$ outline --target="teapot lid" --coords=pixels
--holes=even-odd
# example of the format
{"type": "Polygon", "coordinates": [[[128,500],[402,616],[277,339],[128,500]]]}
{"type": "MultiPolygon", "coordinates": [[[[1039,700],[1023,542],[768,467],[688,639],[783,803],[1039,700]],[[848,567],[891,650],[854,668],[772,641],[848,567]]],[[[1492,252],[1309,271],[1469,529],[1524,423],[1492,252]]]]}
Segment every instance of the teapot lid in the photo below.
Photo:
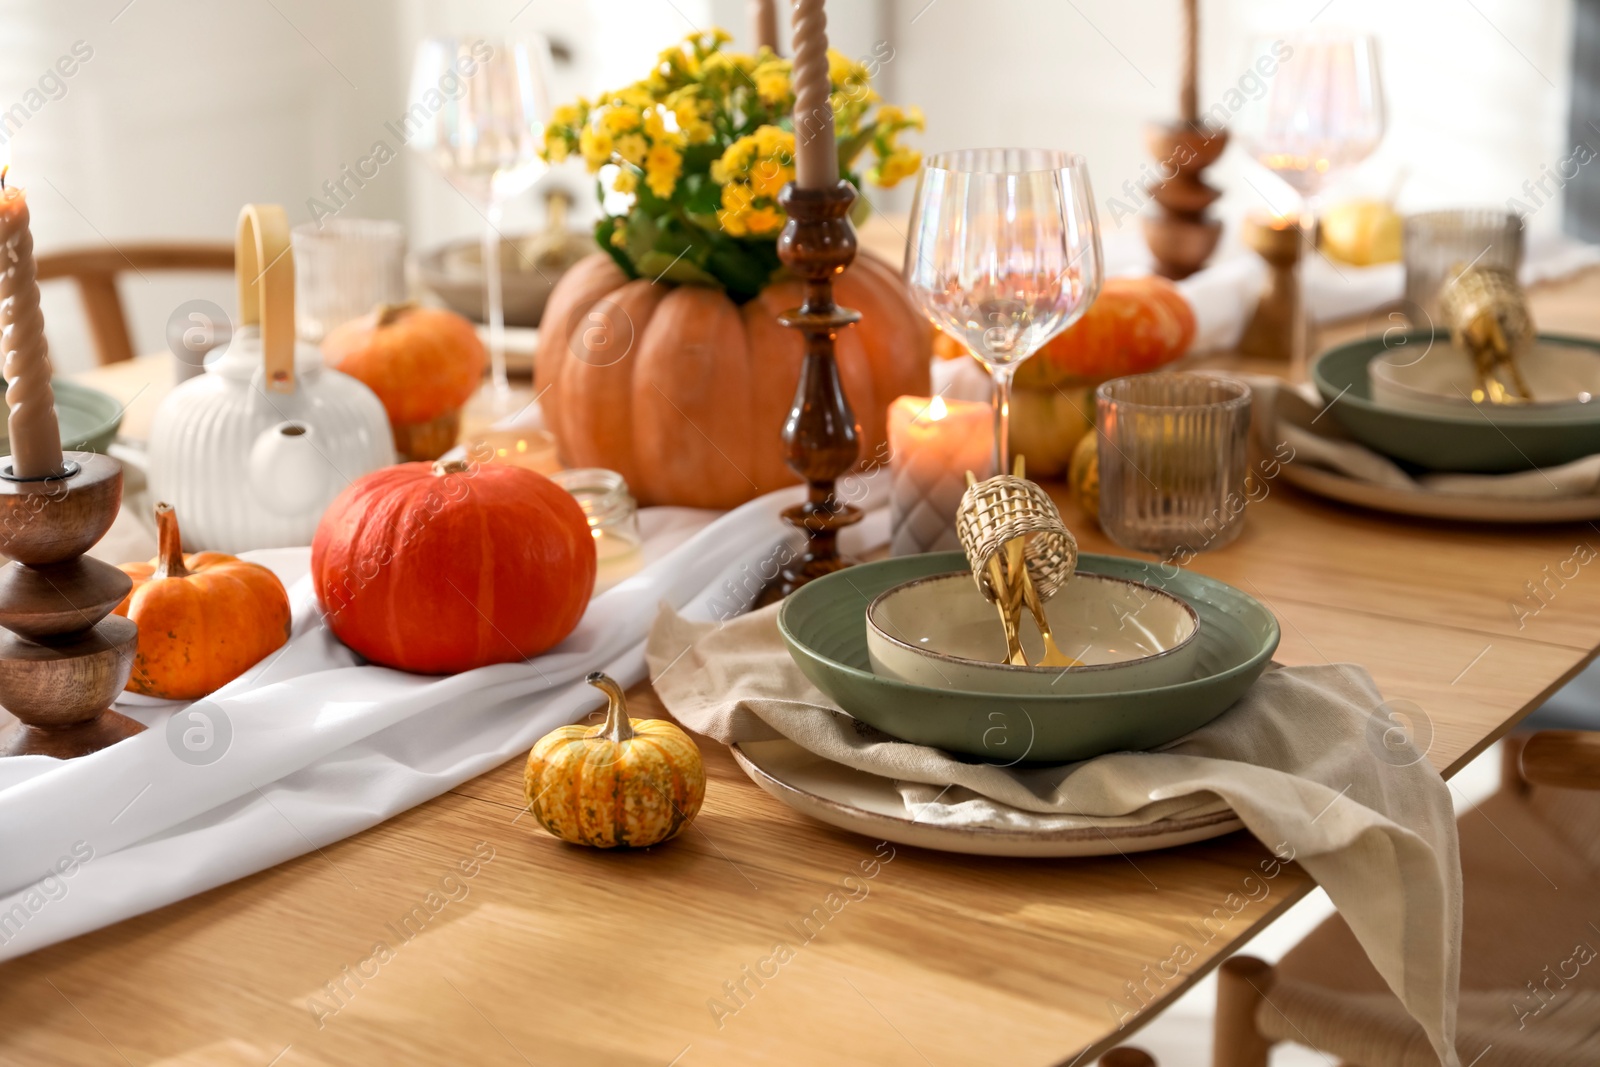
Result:
{"type": "Polygon", "coordinates": [[[265,369],[264,382],[267,391],[292,394],[295,389],[295,347],[294,270],[286,213],[280,204],[247,204],[240,212],[235,245],[235,266],[239,297],[239,322],[242,327],[258,327],[265,369]]]}

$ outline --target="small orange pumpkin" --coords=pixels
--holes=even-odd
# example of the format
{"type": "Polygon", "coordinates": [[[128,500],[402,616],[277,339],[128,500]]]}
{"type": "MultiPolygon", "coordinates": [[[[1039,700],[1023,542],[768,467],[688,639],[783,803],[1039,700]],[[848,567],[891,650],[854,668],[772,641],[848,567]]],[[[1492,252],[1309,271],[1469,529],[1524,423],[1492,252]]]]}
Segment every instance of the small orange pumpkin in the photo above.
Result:
{"type": "Polygon", "coordinates": [[[139,625],[138,647],[127,691],[168,699],[196,699],[215,691],[285,644],[291,629],[290,603],[282,583],[269,568],[214,551],[184,556],[176,513],[170,504],[158,503],[155,509],[158,531],[158,557],[150,562],[122,564],[120,568],[132,578],[134,587],[114,611],[139,625]]]}
{"type": "Polygon", "coordinates": [[[481,384],[488,356],[470,321],[449,310],[403,305],[381,305],[369,314],[333,329],[321,343],[327,364],[358,379],[373,390],[385,407],[402,460],[434,460],[454,445],[459,429],[459,411],[481,384]]]}
{"type": "MultiPolygon", "coordinates": [[[[1020,388],[1054,388],[1151,371],[1184,355],[1193,341],[1197,326],[1194,311],[1178,288],[1166,279],[1154,276],[1107,278],[1095,302],[1076,323],[1045,344],[1038,353],[1017,368],[1013,383],[1020,388]]],[[[957,339],[941,333],[934,344],[938,356],[953,359],[967,352],[957,339]]]]}

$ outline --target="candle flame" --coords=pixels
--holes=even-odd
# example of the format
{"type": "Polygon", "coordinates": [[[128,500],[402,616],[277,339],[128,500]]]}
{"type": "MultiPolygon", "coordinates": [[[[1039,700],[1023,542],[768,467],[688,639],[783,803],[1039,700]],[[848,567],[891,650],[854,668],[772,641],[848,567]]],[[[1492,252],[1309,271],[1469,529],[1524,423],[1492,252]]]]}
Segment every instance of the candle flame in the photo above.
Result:
{"type": "Polygon", "coordinates": [[[9,170],[9,163],[0,166],[0,192],[5,191],[6,180],[6,176],[9,170]]]}
{"type": "Polygon", "coordinates": [[[948,413],[947,405],[941,396],[935,396],[928,407],[926,414],[929,421],[938,421],[947,417],[948,413]]]}

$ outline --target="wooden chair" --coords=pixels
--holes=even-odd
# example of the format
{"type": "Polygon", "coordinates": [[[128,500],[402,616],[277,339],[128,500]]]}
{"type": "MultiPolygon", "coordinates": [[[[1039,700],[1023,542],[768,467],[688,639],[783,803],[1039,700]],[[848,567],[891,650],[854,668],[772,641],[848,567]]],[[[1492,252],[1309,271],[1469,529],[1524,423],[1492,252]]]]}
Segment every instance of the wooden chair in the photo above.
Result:
{"type": "MultiPolygon", "coordinates": [[[[1485,1067],[1573,1067],[1600,1063],[1600,912],[1600,796],[1600,732],[1551,730],[1506,740],[1501,790],[1459,820],[1464,888],[1463,942],[1457,1047],[1462,1063],[1485,1067]]],[[[1273,966],[1243,955],[1225,962],[1220,969],[1213,1049],[1213,1067],[1266,1067],[1271,1047],[1282,1041],[1308,1046],[1360,1067],[1403,1067],[1437,1063],[1419,1026],[1409,1018],[1373,968],[1341,918],[1334,915],[1273,966]]]]}
{"type": "Polygon", "coordinates": [[[134,353],[122,302],[116,284],[118,274],[127,271],[233,271],[233,247],[225,243],[196,242],[125,244],[117,248],[90,248],[63,251],[37,257],[37,272],[40,282],[69,277],[77,283],[96,348],[98,364],[103,365],[133,358],[134,353]]]}

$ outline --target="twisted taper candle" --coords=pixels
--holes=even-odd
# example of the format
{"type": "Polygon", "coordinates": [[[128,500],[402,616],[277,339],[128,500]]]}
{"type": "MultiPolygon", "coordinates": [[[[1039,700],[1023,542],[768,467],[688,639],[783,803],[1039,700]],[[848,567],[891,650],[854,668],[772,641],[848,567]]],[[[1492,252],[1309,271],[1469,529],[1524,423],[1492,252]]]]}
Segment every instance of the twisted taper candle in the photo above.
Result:
{"type": "Polygon", "coordinates": [[[65,473],[40,301],[26,198],[22,189],[11,187],[0,193],[0,351],[4,357],[3,370],[6,381],[12,476],[23,479],[48,477],[65,473]]]}
{"type": "Polygon", "coordinates": [[[829,76],[827,27],[824,0],[795,0],[793,16],[793,78],[795,90],[794,123],[796,142],[796,184],[803,189],[821,190],[833,188],[840,180],[834,130],[834,118],[829,97],[831,87],[829,76]]]}

